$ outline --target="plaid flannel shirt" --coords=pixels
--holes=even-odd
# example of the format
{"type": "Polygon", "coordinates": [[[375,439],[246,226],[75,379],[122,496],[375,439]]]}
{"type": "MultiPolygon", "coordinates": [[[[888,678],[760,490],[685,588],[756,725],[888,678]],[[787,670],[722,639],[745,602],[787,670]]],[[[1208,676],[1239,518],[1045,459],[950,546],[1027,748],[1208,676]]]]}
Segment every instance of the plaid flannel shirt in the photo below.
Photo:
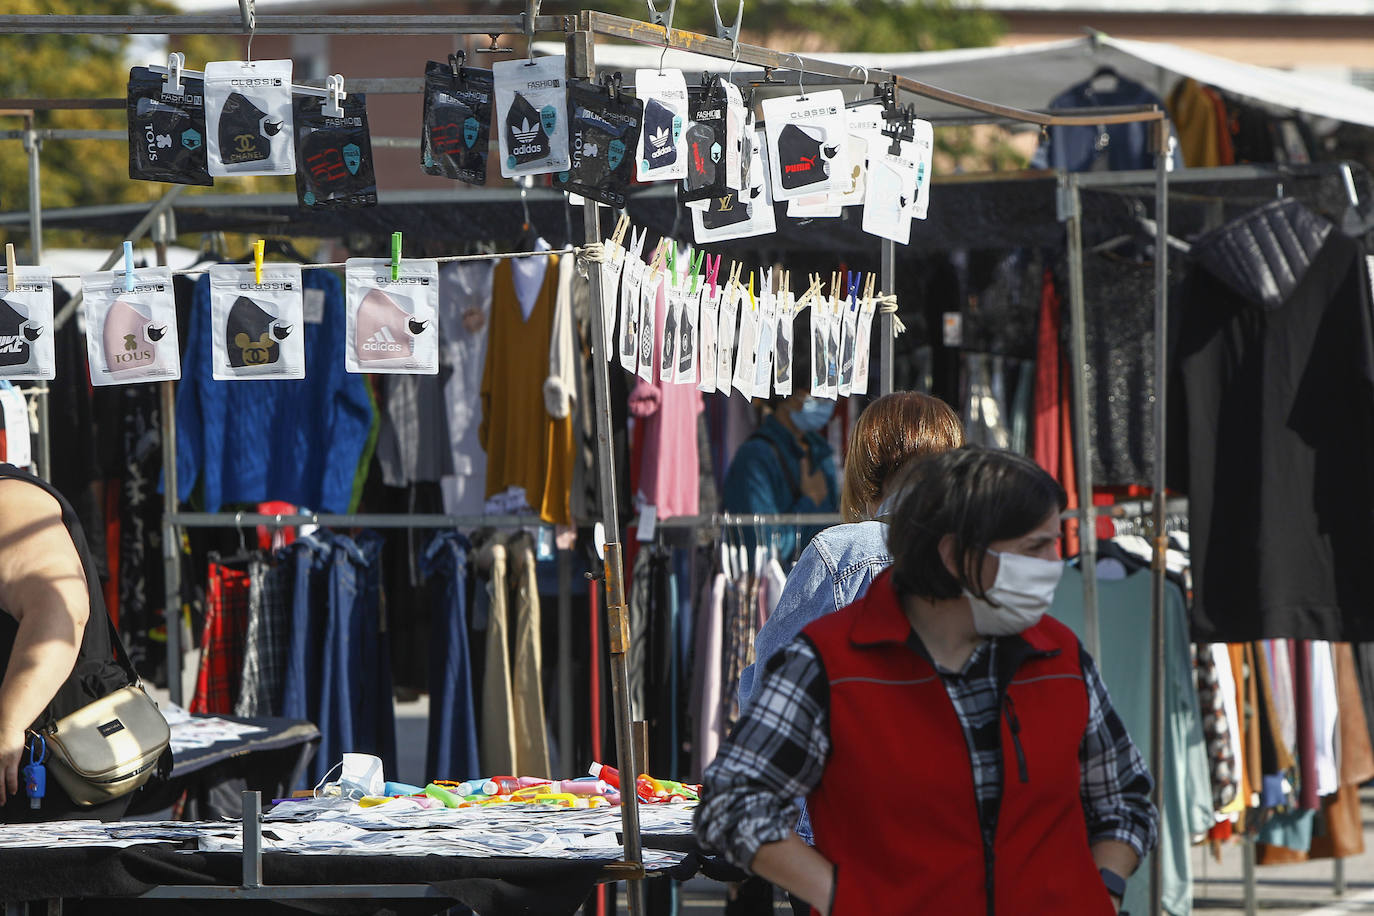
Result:
{"type": "MultiPolygon", "coordinates": [[[[747,869],[761,845],[785,839],[797,822],[796,799],[806,797],[819,782],[830,751],[828,716],[829,690],[824,669],[814,645],[803,635],[770,660],[754,699],[704,776],[706,792],[696,814],[696,833],[703,846],[723,852],[732,863],[747,869]]],[[[1107,691],[1090,656],[1079,648],[1089,700],[1088,722],[1080,744],[1081,798],[1091,844],[1110,839],[1128,844],[1142,859],[1157,840],[1157,814],[1150,799],[1153,783],[1142,757],[1112,707],[1107,691]]],[[[982,828],[987,836],[995,831],[1002,784],[998,691],[995,661],[999,643],[1010,637],[982,642],[959,673],[938,669],[967,740],[982,828]]],[[[913,648],[928,656],[913,631],[913,648]]]]}

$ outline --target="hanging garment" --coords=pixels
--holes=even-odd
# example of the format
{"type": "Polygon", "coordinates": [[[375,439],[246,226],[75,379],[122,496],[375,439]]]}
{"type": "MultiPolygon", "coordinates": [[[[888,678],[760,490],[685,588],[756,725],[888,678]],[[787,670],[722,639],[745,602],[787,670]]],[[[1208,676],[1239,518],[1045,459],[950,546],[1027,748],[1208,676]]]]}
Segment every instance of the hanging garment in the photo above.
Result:
{"type": "MultiPolygon", "coordinates": [[[[1059,126],[1049,128],[1045,139],[1032,157],[1031,169],[1052,168],[1075,172],[1082,171],[1155,169],[1156,156],[1152,143],[1153,124],[1144,121],[1127,124],[1092,126],[1059,126]]],[[[1121,76],[1115,76],[1116,87],[1106,89],[1095,88],[1092,79],[1071,86],[1049,103],[1051,110],[1127,105],[1152,105],[1162,109],[1164,105],[1157,95],[1139,83],[1121,76]]],[[[1183,165],[1175,145],[1171,158],[1173,169],[1183,165]]]]}
{"type": "Polygon", "coordinates": [[[478,430],[481,420],[481,383],[490,322],[492,291],[495,261],[472,261],[441,264],[439,274],[440,363],[452,370],[444,386],[450,454],[453,467],[452,477],[441,478],[445,513],[455,515],[480,515],[485,495],[486,455],[479,442],[478,430]]]}
{"type": "Polygon", "coordinates": [[[652,562],[653,549],[643,548],[636,552],[631,569],[631,585],[627,611],[631,640],[627,657],[628,678],[631,715],[633,720],[644,720],[648,713],[648,680],[649,653],[647,636],[653,601],[652,562]]]}
{"type": "Polygon", "coordinates": [[[1358,244],[1298,203],[1290,200],[1268,203],[1194,243],[1193,264],[1180,299],[1178,362],[1181,384],[1170,388],[1180,427],[1174,482],[1189,493],[1195,594],[1191,623],[1196,638],[1239,641],[1277,636],[1356,641],[1374,639],[1374,616],[1368,612],[1374,593],[1366,572],[1374,541],[1374,479],[1374,338],[1366,273],[1358,244]]]}
{"type": "Polygon", "coordinates": [[[283,715],[286,672],[289,661],[292,587],[292,570],[288,564],[255,557],[249,564],[248,615],[240,690],[234,709],[234,715],[246,717],[274,717],[283,715]]]}
{"type": "Polygon", "coordinates": [[[528,503],[545,521],[560,524],[570,524],[569,500],[574,452],[571,417],[556,420],[549,416],[544,404],[543,385],[548,373],[544,356],[549,352],[558,275],[556,255],[542,259],[523,259],[531,264],[500,263],[495,272],[491,327],[481,386],[482,410],[479,440],[488,458],[485,496],[489,498],[512,487],[523,487],[528,503]],[[542,266],[542,273],[536,276],[529,272],[542,266]],[[540,354],[533,362],[529,355],[540,354]]]}
{"type": "Polygon", "coordinates": [[[1203,644],[1196,647],[1195,660],[1199,705],[1202,715],[1202,726],[1209,759],[1214,808],[1219,812],[1231,805],[1238,793],[1236,777],[1238,761],[1234,753],[1226,696],[1229,691],[1234,707],[1234,686],[1230,678],[1229,655],[1225,656],[1226,673],[1224,679],[1219,671],[1222,656],[1214,655],[1213,645],[1203,644]]]}
{"type": "MultiPolygon", "coordinates": [[[[327,542],[318,534],[296,539],[282,554],[283,564],[290,568],[292,594],[287,666],[283,691],[282,715],[288,718],[320,722],[321,678],[323,636],[327,618],[327,568],[329,549],[327,542]]],[[[316,752],[311,768],[316,780],[332,762],[322,765],[322,756],[316,752]]]]}
{"type": "Polygon", "coordinates": [[[201,658],[196,687],[189,709],[191,713],[233,714],[240,687],[244,653],[244,641],[247,627],[250,584],[248,573],[214,563],[209,566],[206,602],[206,614],[201,658]]]}
{"type": "Polygon", "coordinates": [[[1178,133],[1179,147],[1183,165],[1191,168],[1219,166],[1233,164],[1234,158],[1227,129],[1224,108],[1218,108],[1219,97],[1190,77],[1178,82],[1167,99],[1170,118],[1178,133]]]}
{"type": "Polygon", "coordinates": [[[698,780],[705,768],[714,758],[724,736],[722,725],[722,675],[725,577],[718,568],[703,581],[693,644],[693,680],[689,718],[694,723],[693,758],[687,779],[698,780]]]}
{"type": "Polygon", "coordinates": [[[545,408],[551,417],[559,420],[569,416],[577,393],[572,305],[572,291],[576,257],[569,253],[559,258],[553,324],[549,355],[549,374],[544,383],[545,408]]]}
{"type": "Polygon", "coordinates": [[[467,779],[480,772],[471,668],[466,595],[469,542],[455,532],[443,532],[432,540],[424,555],[423,572],[434,584],[435,603],[431,613],[430,673],[430,708],[425,779],[467,779]]]}
{"type": "MultiPolygon", "coordinates": [[[[695,385],[679,385],[659,380],[656,372],[653,382],[640,379],[630,394],[629,407],[631,415],[644,420],[644,441],[638,475],[638,497],[644,504],[656,506],[657,518],[698,514],[700,478],[697,447],[697,418],[703,407],[702,395],[695,385]]],[[[666,308],[665,284],[660,284],[655,302],[655,352],[653,365],[658,366],[661,355],[666,308]]]]}
{"type": "Polygon", "coordinates": [[[526,531],[512,536],[508,545],[509,573],[511,593],[510,605],[515,616],[513,657],[513,689],[516,748],[515,771],[517,775],[552,778],[542,686],[541,610],[533,539],[526,531]]]}
{"type": "Polygon", "coordinates": [[[200,483],[205,510],[215,512],[226,503],[253,503],[276,499],[320,511],[347,512],[351,509],[355,476],[371,424],[371,405],[361,376],[343,371],[345,321],[342,285],[337,277],[325,270],[309,270],[302,275],[305,297],[324,296],[320,321],[305,323],[306,379],[302,380],[214,381],[211,376],[210,278],[204,276],[196,285],[182,379],[177,390],[177,442],[179,499],[187,501],[200,483]]]}
{"type": "Polygon", "coordinates": [[[484,674],[482,686],[482,704],[481,731],[479,743],[481,772],[491,774],[527,775],[515,773],[516,747],[515,703],[513,693],[510,657],[508,649],[510,637],[509,612],[508,559],[506,544],[498,537],[490,536],[479,548],[477,562],[478,571],[487,579],[486,589],[488,597],[484,674]]]}
{"type": "MultiPolygon", "coordinates": [[[[1192,912],[1191,837],[1205,833],[1214,823],[1210,771],[1199,706],[1191,669],[1185,603],[1181,591],[1172,583],[1166,584],[1164,660],[1165,664],[1163,809],[1160,820],[1160,845],[1153,854],[1162,856],[1164,911],[1178,916],[1192,912]]],[[[1119,581],[1099,581],[1100,643],[1099,667],[1116,711],[1145,760],[1151,759],[1151,658],[1141,647],[1150,645],[1151,580],[1148,574],[1137,573],[1119,581]]],[[[1068,566],[1056,594],[1051,614],[1079,634],[1083,629],[1082,572],[1075,566],[1068,566]]],[[[1122,910],[1147,912],[1150,868],[1148,858],[1129,883],[1122,910]]]]}
{"type": "Polygon", "coordinates": [[[1321,641],[1313,641],[1308,645],[1312,667],[1312,715],[1316,752],[1315,765],[1315,791],[1318,798],[1334,794],[1340,788],[1339,753],[1337,741],[1339,724],[1336,676],[1331,644],[1321,641]]]}
{"type": "Polygon", "coordinates": [[[385,374],[379,378],[382,407],[380,430],[376,448],[376,457],[381,466],[384,484],[401,488],[417,483],[438,483],[442,478],[453,475],[454,465],[444,391],[451,370],[441,365],[438,375],[385,374]]]}

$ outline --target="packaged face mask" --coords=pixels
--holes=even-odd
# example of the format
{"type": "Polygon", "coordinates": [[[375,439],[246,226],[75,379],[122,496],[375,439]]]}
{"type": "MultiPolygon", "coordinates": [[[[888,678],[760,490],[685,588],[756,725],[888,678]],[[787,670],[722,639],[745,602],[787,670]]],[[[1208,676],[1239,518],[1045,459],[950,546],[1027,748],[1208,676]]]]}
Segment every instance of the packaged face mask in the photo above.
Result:
{"type": "Polygon", "coordinates": [[[665,273],[664,284],[666,291],[666,308],[662,339],[659,354],[659,381],[671,383],[675,376],[680,345],[685,292],[674,271],[669,270],[665,273]]]}
{"type": "Polygon", "coordinates": [[[604,257],[598,266],[598,275],[601,285],[601,296],[604,339],[604,352],[608,361],[614,361],[616,350],[615,331],[616,317],[619,306],[619,290],[622,271],[625,262],[626,250],[612,239],[603,241],[604,257]]]}
{"type": "Polygon", "coordinates": [[[132,289],[128,289],[123,271],[83,274],[81,279],[87,330],[86,335],[91,384],[100,386],[159,380],[178,380],[181,374],[175,298],[170,267],[135,268],[132,289]]]}
{"type": "Polygon", "coordinates": [[[426,64],[421,157],[423,170],[428,174],[454,179],[477,185],[485,185],[494,89],[492,72],[458,65],[456,73],[449,64],[429,60],[426,64]]]}
{"type": "Polygon", "coordinates": [[[354,258],[346,261],[347,325],[345,343],[345,368],[353,373],[436,375],[439,367],[438,348],[438,263],[432,260],[402,259],[397,277],[393,281],[391,260],[382,258],[354,258]]]}
{"type": "Polygon", "coordinates": [[[689,91],[688,120],[685,142],[687,174],[679,188],[679,201],[683,203],[717,197],[731,189],[728,180],[728,165],[726,155],[728,144],[728,101],[720,80],[712,80],[707,86],[693,86],[689,91]]]}
{"type": "Polygon", "coordinates": [[[292,127],[292,60],[220,61],[206,63],[204,79],[209,171],[212,176],[291,175],[296,171],[294,133],[292,127]]]}
{"type": "Polygon", "coordinates": [[[847,121],[844,98],[840,90],[829,90],[798,97],[764,99],[763,105],[774,197],[779,200],[844,189],[849,179],[847,121]]]}
{"type": "Polygon", "coordinates": [[[737,320],[742,292],[738,284],[727,284],[721,294],[717,343],[718,360],[715,380],[717,389],[728,394],[734,374],[734,355],[736,339],[737,320]]]}
{"type": "Polygon", "coordinates": [[[793,318],[794,308],[793,295],[790,290],[785,290],[778,298],[773,360],[774,366],[774,392],[781,397],[792,394],[793,334],[793,318]]]}
{"type": "Polygon", "coordinates": [[[720,82],[726,102],[725,175],[726,188],[734,190],[742,190],[748,187],[746,176],[749,161],[751,140],[754,132],[751,120],[751,114],[745,106],[739,87],[723,78],[720,82]]]}
{"type": "Polygon", "coordinates": [[[689,108],[685,78],[680,70],[635,70],[636,93],[645,106],[636,178],[645,182],[687,178],[686,142],[685,131],[689,108]]]}
{"type": "Polygon", "coordinates": [[[839,376],[841,341],[843,330],[842,305],[833,295],[829,303],[830,317],[828,324],[829,335],[826,342],[826,362],[825,397],[832,400],[837,399],[839,394],[839,376]]]}
{"type": "Polygon", "coordinates": [[[776,221],[768,181],[765,150],[761,142],[763,134],[760,130],[750,150],[752,162],[749,172],[750,190],[742,192],[729,191],[709,201],[709,205],[705,210],[692,209],[694,240],[699,244],[770,234],[776,231],[776,221]]]}
{"type": "Polygon", "coordinates": [[[672,381],[677,384],[694,384],[696,380],[696,363],[699,350],[699,312],[701,295],[698,277],[689,277],[686,282],[688,289],[683,296],[679,340],[679,349],[676,372],[672,381]],[[696,281],[697,289],[691,290],[692,281],[696,281]]]}
{"type": "Polygon", "coordinates": [[[646,269],[642,256],[647,230],[632,230],[631,243],[625,255],[620,287],[621,319],[618,340],[621,367],[627,372],[634,374],[638,369],[640,291],[646,269]]]}
{"type": "Polygon", "coordinates": [[[0,378],[15,380],[52,380],[55,376],[55,365],[53,335],[53,290],[52,271],[47,268],[19,265],[16,270],[14,290],[9,290],[5,271],[0,268],[0,378]]]}
{"type": "Polygon", "coordinates": [[[502,175],[506,177],[564,171],[570,167],[569,134],[565,85],[565,57],[551,56],[527,61],[513,60],[496,62],[493,67],[502,175]]]}
{"type": "Polygon", "coordinates": [[[832,192],[827,194],[812,195],[800,198],[794,198],[788,201],[787,216],[798,219],[837,218],[842,217],[842,209],[843,205],[840,201],[841,194],[832,192]]]}
{"type": "Polygon", "coordinates": [[[555,176],[554,187],[617,208],[624,208],[627,199],[626,193],[634,177],[634,155],[638,146],[643,113],[643,107],[636,98],[618,90],[613,97],[605,87],[583,81],[572,81],[569,85],[568,99],[571,116],[570,167],[555,176]]]}
{"type": "Polygon", "coordinates": [[[855,363],[856,343],[855,339],[857,324],[858,303],[851,299],[842,304],[843,311],[842,315],[838,373],[838,394],[842,397],[851,396],[855,363]]]}
{"type": "Polygon", "coordinates": [[[216,264],[209,268],[211,292],[213,377],[218,380],[263,379],[302,379],[305,375],[303,288],[300,266],[293,264],[271,263],[263,265],[260,285],[255,280],[253,265],[216,264]]]}
{"type": "Polygon", "coordinates": [[[130,70],[127,92],[127,117],[129,137],[129,175],[131,179],[206,186],[214,185],[209,172],[205,140],[206,122],[203,80],[181,77],[181,94],[172,94],[164,76],[139,67],[130,70]]]}
{"type": "Polygon", "coordinates": [[[772,392],[774,344],[777,323],[776,298],[770,288],[771,278],[771,270],[763,274],[764,278],[761,292],[758,298],[760,319],[757,331],[757,350],[753,391],[753,396],[759,398],[768,398],[772,392]]]}
{"type": "Polygon", "coordinates": [[[866,394],[868,390],[868,380],[870,360],[872,323],[875,312],[875,300],[867,295],[862,301],[856,326],[854,369],[852,384],[852,393],[858,395],[866,394]]]}
{"type": "Polygon", "coordinates": [[[747,399],[754,397],[754,386],[758,349],[758,336],[760,321],[759,304],[756,296],[751,295],[742,284],[738,287],[739,313],[740,317],[739,332],[735,350],[735,368],[732,385],[747,399]]]}
{"type": "Polygon", "coordinates": [[[913,123],[914,141],[897,141],[898,155],[892,155],[893,140],[883,137],[880,155],[873,152],[879,145],[875,142],[870,148],[870,161],[863,222],[863,229],[870,234],[905,244],[909,242],[911,219],[925,219],[928,206],[931,162],[933,155],[933,130],[929,122],[917,120],[913,123]]]}
{"type": "Polygon", "coordinates": [[[377,206],[377,189],[366,107],[366,95],[361,93],[351,93],[339,101],[343,117],[334,117],[324,113],[329,100],[304,95],[295,97],[293,116],[298,148],[297,155],[296,187],[299,205],[308,209],[356,209],[377,206]]]}
{"type": "Polygon", "coordinates": [[[826,368],[827,352],[830,329],[830,313],[828,300],[820,296],[812,297],[810,310],[811,314],[810,330],[811,376],[809,388],[813,396],[822,397],[826,388],[826,368]]]}
{"type": "Polygon", "coordinates": [[[656,270],[646,267],[640,289],[639,332],[637,362],[637,374],[648,383],[654,381],[654,354],[656,315],[657,304],[665,279],[664,271],[661,266],[656,270]]]}
{"type": "Polygon", "coordinates": [[[718,354],[717,347],[717,339],[719,320],[720,289],[703,283],[700,295],[699,320],[699,342],[698,357],[699,375],[698,390],[709,393],[716,390],[718,354]]]}

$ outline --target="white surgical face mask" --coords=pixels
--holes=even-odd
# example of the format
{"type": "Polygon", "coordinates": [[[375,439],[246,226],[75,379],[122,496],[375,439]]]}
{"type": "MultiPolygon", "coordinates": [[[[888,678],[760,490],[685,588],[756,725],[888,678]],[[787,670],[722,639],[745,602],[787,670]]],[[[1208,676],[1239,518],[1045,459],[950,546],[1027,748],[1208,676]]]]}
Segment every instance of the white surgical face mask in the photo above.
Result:
{"type": "Polygon", "coordinates": [[[1037,624],[1050,607],[1064,568],[1063,562],[1006,552],[989,551],[988,553],[999,558],[999,566],[993,585],[985,591],[988,600],[981,599],[965,588],[964,595],[971,604],[975,630],[982,636],[1003,636],[1017,634],[1037,624]]]}

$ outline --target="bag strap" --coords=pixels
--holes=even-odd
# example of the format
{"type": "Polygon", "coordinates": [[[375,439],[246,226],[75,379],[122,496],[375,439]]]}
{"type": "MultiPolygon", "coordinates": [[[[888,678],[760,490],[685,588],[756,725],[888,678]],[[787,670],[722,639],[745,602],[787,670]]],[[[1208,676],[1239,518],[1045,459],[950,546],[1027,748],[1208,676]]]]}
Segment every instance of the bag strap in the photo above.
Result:
{"type": "Polygon", "coordinates": [[[792,496],[793,505],[801,495],[800,482],[792,473],[789,465],[782,454],[778,446],[771,438],[756,433],[748,439],[761,441],[768,445],[774,454],[778,464],[785,478],[792,496]]]}
{"type": "Polygon", "coordinates": [[[129,678],[130,685],[137,685],[141,683],[141,679],[131,661],[124,646],[121,638],[108,612],[103,612],[113,648],[115,661],[125,672],[129,678]]]}

